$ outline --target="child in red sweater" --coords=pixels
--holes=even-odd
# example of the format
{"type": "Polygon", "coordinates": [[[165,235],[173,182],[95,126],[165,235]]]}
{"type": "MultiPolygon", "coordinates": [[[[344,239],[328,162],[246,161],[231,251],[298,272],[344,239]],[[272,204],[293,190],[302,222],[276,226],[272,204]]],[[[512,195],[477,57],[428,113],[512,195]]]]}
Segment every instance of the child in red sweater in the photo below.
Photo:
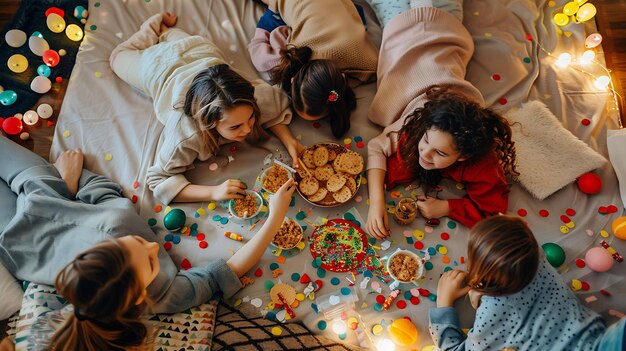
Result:
{"type": "Polygon", "coordinates": [[[389,190],[397,185],[416,181],[427,194],[434,189],[442,178],[450,178],[463,186],[468,195],[462,198],[443,200],[425,195],[418,197],[417,206],[422,215],[429,219],[447,216],[469,227],[487,216],[507,212],[509,187],[505,175],[517,175],[515,168],[515,151],[508,122],[496,112],[483,107],[452,87],[446,86],[433,86],[425,92],[427,102],[409,116],[395,137],[397,142],[390,146],[393,152],[386,160],[386,170],[371,167],[368,171],[368,180],[371,206],[368,214],[367,231],[375,237],[383,238],[389,235],[389,230],[383,191],[383,181],[389,190]]]}

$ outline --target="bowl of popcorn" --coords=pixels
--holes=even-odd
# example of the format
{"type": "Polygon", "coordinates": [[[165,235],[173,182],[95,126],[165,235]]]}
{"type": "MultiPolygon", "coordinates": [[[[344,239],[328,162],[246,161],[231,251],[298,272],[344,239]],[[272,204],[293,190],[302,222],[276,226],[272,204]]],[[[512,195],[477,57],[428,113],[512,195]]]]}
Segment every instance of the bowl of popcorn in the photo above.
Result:
{"type": "Polygon", "coordinates": [[[285,184],[292,176],[291,172],[285,168],[278,164],[273,164],[272,166],[264,170],[261,176],[262,187],[267,193],[273,194],[277,192],[283,184],[285,184]]]}
{"type": "Polygon", "coordinates": [[[401,283],[414,283],[415,285],[419,285],[423,279],[424,271],[422,260],[418,255],[410,251],[397,249],[398,250],[390,255],[386,267],[391,277],[401,283]]]}
{"type": "Polygon", "coordinates": [[[279,230],[274,237],[272,241],[272,244],[282,249],[290,249],[296,247],[302,239],[303,235],[303,231],[301,226],[292,218],[285,218],[279,230]]]}
{"type": "Polygon", "coordinates": [[[242,221],[252,219],[258,216],[261,211],[263,205],[263,201],[261,195],[256,192],[249,190],[245,190],[245,195],[243,198],[235,199],[231,199],[228,206],[230,214],[236,219],[242,221]]]}

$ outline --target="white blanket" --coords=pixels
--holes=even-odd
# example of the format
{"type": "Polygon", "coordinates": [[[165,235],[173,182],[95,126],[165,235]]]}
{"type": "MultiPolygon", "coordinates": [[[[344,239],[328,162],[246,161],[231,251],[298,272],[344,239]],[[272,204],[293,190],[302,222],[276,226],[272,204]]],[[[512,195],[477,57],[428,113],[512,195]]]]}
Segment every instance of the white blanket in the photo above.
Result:
{"type": "MultiPolygon", "coordinates": [[[[154,207],[158,205],[145,185],[146,170],[153,160],[161,126],[155,118],[150,100],[121,81],[110,69],[107,58],[114,47],[135,32],[143,21],[153,14],[164,11],[173,11],[179,15],[178,26],[189,32],[209,37],[222,47],[232,65],[255,75],[246,47],[263,8],[250,0],[118,0],[120,1],[90,1],[88,29],[77,58],[57,125],[51,156],[52,161],[64,150],[77,147],[84,148],[86,168],[110,177],[123,185],[126,197],[137,197],[136,208],[145,219],[155,218],[158,240],[163,243],[168,233],[162,226],[164,211],[155,214],[154,207]]],[[[474,37],[477,48],[466,75],[483,93],[487,102],[503,112],[530,100],[542,100],[566,128],[601,154],[607,157],[606,130],[616,128],[616,114],[605,107],[610,95],[596,92],[589,77],[575,70],[558,70],[537,44],[526,39],[527,34],[547,49],[582,54],[584,37],[594,31],[591,24],[565,26],[566,35],[558,34],[551,20],[552,13],[560,7],[550,8],[545,0],[474,0],[465,2],[465,23],[474,37]],[[583,126],[580,122],[584,117],[591,120],[591,126],[583,126]],[[497,101],[503,97],[508,101],[503,106],[497,101]],[[493,74],[500,75],[500,80],[493,80],[493,74]]],[[[578,292],[582,301],[611,320],[609,310],[626,310],[626,300],[602,295],[598,291],[603,288],[616,295],[626,290],[626,263],[617,263],[608,273],[595,273],[586,268],[577,268],[574,262],[601,241],[600,230],[610,230],[611,220],[621,214],[599,215],[599,206],[619,205],[618,185],[612,167],[608,164],[598,171],[605,185],[598,195],[587,196],[572,183],[541,202],[516,184],[512,187],[508,211],[514,214],[523,209],[528,213],[526,218],[541,243],[554,242],[565,248],[567,256],[563,271],[564,280],[578,279],[589,283],[591,290],[578,292]],[[576,225],[566,236],[558,229],[565,224],[559,219],[569,207],[577,212],[570,218],[576,225]],[[549,210],[548,218],[538,215],[541,209],[549,210]],[[584,302],[590,296],[597,298],[592,302],[584,302]]],[[[257,230],[230,221],[226,226],[213,220],[213,216],[228,217],[227,209],[207,210],[208,203],[174,205],[187,213],[187,225],[197,223],[199,232],[206,234],[207,249],[200,248],[197,238],[181,235],[181,242],[169,251],[177,262],[187,259],[192,265],[201,265],[217,257],[227,257],[242,244],[225,238],[223,232],[227,230],[249,237],[257,230]],[[194,217],[200,207],[207,213],[194,217]]],[[[239,177],[251,185],[264,167],[263,160],[268,154],[281,155],[286,160],[286,153],[278,141],[274,138],[262,148],[239,144],[234,152],[228,144],[215,160],[197,164],[187,175],[191,181],[203,184],[215,184],[227,178],[239,177]],[[212,172],[209,166],[214,162],[219,167],[212,172]]],[[[435,294],[438,277],[446,267],[466,269],[460,258],[466,255],[467,229],[459,225],[451,229],[446,219],[422,240],[426,248],[445,245],[450,264],[444,264],[440,253],[432,256],[433,270],[427,271],[423,287],[435,294]],[[450,240],[441,240],[442,232],[450,233],[450,240]]],[[[260,298],[264,309],[270,299],[263,282],[282,280],[302,292],[306,286],[290,279],[292,273],[307,273],[313,280],[318,279],[308,248],[279,265],[284,274],[277,279],[272,277],[269,264],[276,263],[276,257],[268,250],[259,264],[263,275],[258,277],[248,274],[257,281],[241,291],[239,297],[260,298]]],[[[427,311],[434,303],[423,296],[419,305],[400,310],[395,304],[386,313],[373,310],[376,295],[369,284],[357,305],[357,312],[362,315],[367,333],[375,325],[408,315],[419,329],[419,340],[413,347],[422,347],[432,343],[427,330],[427,311]]],[[[357,88],[358,108],[352,117],[352,128],[347,135],[352,149],[364,155],[367,149],[357,147],[356,137],[361,137],[365,144],[381,131],[365,118],[368,106],[375,92],[375,83],[357,88]]],[[[367,190],[364,184],[358,194],[359,202],[353,200],[340,207],[328,209],[313,207],[298,196],[288,215],[311,211],[307,219],[340,217],[353,206],[365,218],[367,214],[367,190]]],[[[324,121],[318,129],[310,122],[298,119],[289,126],[304,145],[334,139],[324,121]]],[[[424,220],[420,218],[409,227],[399,227],[391,220],[393,233],[391,249],[378,252],[382,256],[399,247],[414,249],[402,234],[417,230],[426,231],[424,220]]],[[[327,272],[317,296],[329,294],[347,285],[346,275],[327,272]],[[333,277],[339,278],[339,286],[330,284],[333,277]]],[[[320,315],[316,315],[307,300],[294,310],[298,318],[304,318],[316,331],[320,315]]],[[[464,327],[471,327],[473,316],[468,301],[463,301],[461,319],[464,327]]],[[[380,33],[370,14],[368,31],[374,41],[380,41],[380,33]]],[[[610,235],[606,240],[622,253],[626,255],[626,244],[610,235]]],[[[387,296],[391,290],[381,282],[382,295],[387,296]]],[[[411,287],[403,286],[398,302],[411,287]]],[[[353,331],[348,331],[348,340],[356,340],[353,331]]],[[[456,191],[453,184],[443,183],[444,187],[456,191]]],[[[566,0],[558,0],[558,6],[563,6],[566,0]]],[[[451,196],[452,191],[446,191],[443,196],[451,196]]],[[[310,225],[304,235],[311,235],[310,225]]]]}

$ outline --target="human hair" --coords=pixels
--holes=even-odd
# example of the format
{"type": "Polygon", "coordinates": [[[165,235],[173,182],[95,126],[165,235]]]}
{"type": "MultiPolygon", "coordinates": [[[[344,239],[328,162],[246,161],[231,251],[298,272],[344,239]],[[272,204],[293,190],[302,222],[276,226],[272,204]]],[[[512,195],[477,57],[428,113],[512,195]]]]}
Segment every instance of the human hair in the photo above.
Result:
{"type": "Polygon", "coordinates": [[[470,230],[468,246],[468,270],[467,285],[478,292],[488,295],[505,295],[518,292],[531,282],[538,269],[539,261],[539,246],[533,234],[526,223],[519,217],[507,215],[498,215],[482,220],[470,230]]]}
{"type": "Polygon", "coordinates": [[[227,110],[243,105],[248,105],[252,107],[255,120],[252,130],[247,140],[254,144],[263,140],[267,135],[263,130],[259,121],[261,114],[254,95],[254,88],[250,82],[234,71],[226,64],[219,64],[206,68],[195,76],[186,94],[183,109],[185,115],[195,120],[198,126],[202,130],[205,143],[211,150],[216,150],[219,146],[213,130],[219,121],[223,120],[223,113],[227,110]]]}
{"type": "Polygon", "coordinates": [[[281,49],[281,63],[270,72],[273,84],[280,84],[282,88],[292,99],[293,108],[297,111],[301,111],[311,116],[323,116],[328,118],[333,135],[337,138],[342,137],[350,128],[350,116],[352,111],[356,109],[356,98],[354,93],[341,71],[333,61],[325,59],[311,59],[312,51],[309,47],[297,47],[291,44],[281,49]]]}
{"type": "Polygon", "coordinates": [[[405,164],[412,168],[413,173],[418,184],[428,191],[436,187],[441,179],[440,170],[425,170],[419,164],[419,142],[428,129],[434,128],[452,135],[456,148],[462,157],[466,158],[465,162],[474,162],[494,151],[506,175],[513,177],[519,175],[515,168],[516,153],[514,143],[511,138],[512,133],[509,122],[499,114],[491,109],[482,107],[477,103],[447,85],[429,87],[425,92],[427,100],[423,107],[417,108],[411,116],[407,118],[399,133],[401,138],[406,138],[406,142],[401,144],[399,152],[405,164]]]}
{"type": "Polygon", "coordinates": [[[136,304],[143,294],[143,290],[133,266],[129,264],[130,259],[127,252],[117,240],[107,240],[96,245],[81,253],[57,275],[55,285],[58,293],[74,306],[74,310],[54,334],[49,344],[49,349],[54,351],[87,350],[125,350],[142,346],[147,337],[147,328],[139,318],[145,309],[146,303],[136,304]]]}

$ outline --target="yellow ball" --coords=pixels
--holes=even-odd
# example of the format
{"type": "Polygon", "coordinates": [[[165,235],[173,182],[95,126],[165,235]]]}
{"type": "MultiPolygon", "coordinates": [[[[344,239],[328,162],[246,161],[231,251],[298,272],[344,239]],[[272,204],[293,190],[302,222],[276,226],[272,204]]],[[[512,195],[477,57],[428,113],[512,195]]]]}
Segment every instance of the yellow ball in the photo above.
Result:
{"type": "Polygon", "coordinates": [[[401,318],[396,320],[390,325],[389,329],[389,333],[392,339],[396,344],[404,346],[409,346],[416,342],[418,337],[418,332],[416,327],[412,322],[405,318],[401,318]]]}
{"type": "Polygon", "coordinates": [[[612,226],[612,230],[615,236],[620,239],[625,240],[626,240],[626,217],[619,217],[613,221],[612,226]]]}

